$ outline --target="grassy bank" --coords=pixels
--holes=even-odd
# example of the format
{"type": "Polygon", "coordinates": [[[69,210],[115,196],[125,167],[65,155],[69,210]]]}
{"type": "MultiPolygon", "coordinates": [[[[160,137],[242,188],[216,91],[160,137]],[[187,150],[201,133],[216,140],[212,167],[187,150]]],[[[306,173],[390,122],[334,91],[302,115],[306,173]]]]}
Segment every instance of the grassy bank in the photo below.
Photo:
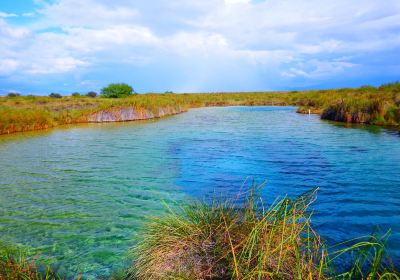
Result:
{"type": "Polygon", "coordinates": [[[155,112],[160,108],[179,106],[184,109],[212,106],[233,106],[246,105],[250,106],[271,105],[287,105],[298,106],[298,113],[306,113],[310,112],[320,114],[323,119],[345,122],[400,126],[400,83],[393,83],[376,88],[372,87],[362,87],[358,89],[346,89],[293,92],[217,93],[197,94],[142,94],[116,99],[83,97],[68,97],[58,98],[27,96],[5,97],[0,98],[0,134],[49,128],[65,124],[88,122],[88,117],[95,112],[120,108],[132,107],[139,110],[143,109],[155,112]]]}
{"type": "MultiPolygon", "coordinates": [[[[116,274],[109,279],[143,280],[154,279],[182,279],[191,280],[208,279],[212,280],[231,279],[342,279],[400,279],[400,275],[391,264],[385,252],[387,235],[380,236],[374,235],[353,240],[329,248],[312,227],[309,207],[315,199],[316,191],[314,190],[295,199],[282,199],[266,207],[253,188],[250,192],[231,200],[216,201],[211,203],[193,202],[176,209],[168,208],[169,213],[162,217],[151,218],[141,234],[142,240],[132,250],[133,265],[125,272],[116,274]]],[[[0,279],[62,279],[47,266],[37,261],[37,256],[30,257],[11,247],[0,246],[0,279]]]]}

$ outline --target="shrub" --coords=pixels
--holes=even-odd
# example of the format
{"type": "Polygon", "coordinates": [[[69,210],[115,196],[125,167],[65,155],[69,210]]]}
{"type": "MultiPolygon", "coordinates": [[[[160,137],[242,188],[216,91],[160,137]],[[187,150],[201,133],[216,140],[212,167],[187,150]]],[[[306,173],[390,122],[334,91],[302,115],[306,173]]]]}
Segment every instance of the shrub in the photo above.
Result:
{"type": "Polygon", "coordinates": [[[91,91],[87,93],[86,96],[88,97],[95,98],[97,96],[97,92],[91,91]]]}
{"type": "Polygon", "coordinates": [[[172,91],[165,91],[165,94],[174,94],[174,92],[172,91]]]}
{"type": "Polygon", "coordinates": [[[81,93],[75,92],[70,95],[73,97],[79,97],[82,95],[80,94],[81,93]]]}
{"type": "Polygon", "coordinates": [[[111,84],[101,90],[101,94],[103,97],[110,98],[119,98],[128,96],[133,94],[133,88],[127,84],[123,83],[120,83],[116,84],[111,84]]]}
{"type": "Polygon", "coordinates": [[[12,92],[10,92],[6,95],[9,97],[16,97],[20,96],[20,93],[12,92]]]}
{"type": "Polygon", "coordinates": [[[48,95],[50,96],[48,97],[55,98],[62,98],[61,94],[57,93],[52,93],[48,95]]]}

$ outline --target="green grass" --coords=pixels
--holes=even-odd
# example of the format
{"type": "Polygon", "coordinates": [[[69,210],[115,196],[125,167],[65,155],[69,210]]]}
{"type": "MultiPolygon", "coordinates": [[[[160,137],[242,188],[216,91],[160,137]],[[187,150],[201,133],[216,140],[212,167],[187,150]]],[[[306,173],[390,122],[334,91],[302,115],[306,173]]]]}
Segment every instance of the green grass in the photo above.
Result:
{"type": "Polygon", "coordinates": [[[82,97],[69,97],[57,98],[29,96],[7,97],[0,98],[0,134],[49,128],[65,124],[87,122],[87,117],[91,114],[98,111],[124,107],[133,107],[137,109],[146,109],[154,112],[163,107],[180,107],[184,109],[212,106],[233,106],[246,105],[250,106],[271,105],[290,105],[298,107],[298,112],[308,113],[309,112],[321,114],[322,118],[336,121],[398,126],[400,125],[400,83],[392,83],[377,88],[365,86],[358,89],[339,89],[314,91],[270,92],[224,93],[176,94],[167,93],[163,94],[142,94],[116,99],[82,97]]]}
{"type": "Polygon", "coordinates": [[[14,245],[4,241],[0,241],[0,280],[61,280],[62,278],[52,271],[49,265],[44,262],[38,262],[38,255],[30,256],[29,252],[25,249],[14,245]]]}
{"type": "Polygon", "coordinates": [[[310,222],[311,214],[308,208],[315,198],[316,191],[314,190],[294,200],[286,198],[277,201],[267,208],[263,204],[261,198],[253,191],[246,195],[244,205],[238,204],[236,199],[208,204],[196,202],[185,206],[178,210],[169,209],[169,214],[160,218],[153,218],[144,230],[141,242],[132,251],[134,261],[128,275],[129,279],[248,279],[399,279],[400,275],[387,262],[385,252],[386,236],[380,237],[374,235],[349,241],[329,249],[313,229],[310,222]],[[345,255],[348,261],[339,268],[335,267],[335,261],[345,255]]]}

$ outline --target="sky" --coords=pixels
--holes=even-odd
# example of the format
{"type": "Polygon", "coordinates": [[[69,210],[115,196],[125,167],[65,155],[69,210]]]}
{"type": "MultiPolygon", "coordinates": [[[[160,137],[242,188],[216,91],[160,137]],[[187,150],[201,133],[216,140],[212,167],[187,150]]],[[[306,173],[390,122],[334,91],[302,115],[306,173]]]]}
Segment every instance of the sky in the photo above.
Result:
{"type": "Polygon", "coordinates": [[[137,92],[206,92],[292,90],[349,87],[380,84],[400,80],[400,0],[157,0],[0,0],[0,95],[12,91],[28,94],[38,94],[98,91],[109,83],[124,82],[132,85],[137,92]]]}

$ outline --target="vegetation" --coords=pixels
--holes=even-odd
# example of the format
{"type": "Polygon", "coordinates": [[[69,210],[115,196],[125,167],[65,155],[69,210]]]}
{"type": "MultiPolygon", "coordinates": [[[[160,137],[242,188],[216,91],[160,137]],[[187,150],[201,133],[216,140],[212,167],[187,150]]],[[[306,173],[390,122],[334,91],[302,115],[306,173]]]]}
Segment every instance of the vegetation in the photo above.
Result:
{"type": "MultiPolygon", "coordinates": [[[[249,192],[232,200],[214,201],[210,203],[192,202],[177,209],[168,207],[168,212],[164,217],[151,218],[141,235],[142,240],[132,250],[133,266],[124,272],[118,271],[109,279],[143,280],[160,279],[185,279],[189,280],[256,279],[334,279],[349,280],[353,279],[378,280],[400,279],[400,274],[391,264],[385,253],[385,246],[388,235],[363,237],[330,247],[326,246],[319,235],[312,228],[309,207],[316,197],[315,189],[295,199],[282,198],[269,206],[264,205],[255,187],[249,192]]],[[[0,242],[0,279],[53,280],[62,279],[48,264],[38,262],[38,255],[31,257],[23,249],[0,242]]]]}
{"type": "Polygon", "coordinates": [[[178,211],[171,210],[165,217],[152,219],[143,233],[141,242],[133,250],[134,262],[127,279],[281,279],[400,279],[400,274],[387,264],[384,253],[386,236],[381,238],[374,236],[340,244],[340,249],[334,249],[331,253],[311,226],[308,208],[315,198],[315,190],[293,200],[285,198],[266,208],[261,199],[252,192],[245,198],[242,208],[239,200],[219,202],[214,202],[210,204],[198,203],[187,205],[178,211]],[[348,263],[339,267],[334,266],[334,259],[348,255],[348,263]]]}
{"type": "Polygon", "coordinates": [[[79,97],[82,95],[80,94],[81,93],[75,92],[70,95],[73,97],[79,97]]]}
{"type": "Polygon", "coordinates": [[[92,97],[93,98],[97,97],[97,92],[91,91],[87,93],[86,96],[88,97],[92,97]]]}
{"type": "Polygon", "coordinates": [[[55,98],[62,98],[61,94],[57,93],[52,93],[48,95],[50,96],[48,97],[55,98]]]}
{"type": "Polygon", "coordinates": [[[16,97],[20,96],[20,94],[15,92],[10,92],[6,95],[9,97],[16,97]]]}
{"type": "MultiPolygon", "coordinates": [[[[156,112],[159,108],[170,107],[187,109],[191,108],[213,106],[238,106],[242,105],[253,106],[265,105],[272,106],[288,105],[297,106],[299,113],[313,113],[320,114],[321,118],[336,121],[381,125],[400,126],[400,83],[396,82],[378,87],[364,86],[358,89],[342,89],[330,90],[279,92],[227,93],[179,94],[166,93],[162,94],[128,94],[133,92],[129,86],[116,86],[111,85],[102,90],[102,96],[127,96],[123,98],[91,98],[84,96],[77,98],[70,97],[56,98],[28,96],[4,97],[0,98],[0,134],[47,128],[65,124],[87,122],[87,118],[90,114],[103,110],[110,110],[114,108],[132,107],[156,112]],[[119,92],[120,88],[125,89],[119,92]]],[[[52,97],[61,97],[58,93],[52,97]]]]}
{"type": "Polygon", "coordinates": [[[33,257],[28,257],[28,252],[24,249],[5,242],[0,242],[0,280],[55,280],[62,279],[57,274],[53,272],[49,266],[43,263],[39,263],[37,260],[37,255],[33,257]]]}
{"type": "Polygon", "coordinates": [[[119,98],[126,97],[133,94],[133,88],[127,84],[123,83],[120,83],[116,84],[111,84],[101,90],[101,94],[103,97],[110,98],[119,98]]]}

